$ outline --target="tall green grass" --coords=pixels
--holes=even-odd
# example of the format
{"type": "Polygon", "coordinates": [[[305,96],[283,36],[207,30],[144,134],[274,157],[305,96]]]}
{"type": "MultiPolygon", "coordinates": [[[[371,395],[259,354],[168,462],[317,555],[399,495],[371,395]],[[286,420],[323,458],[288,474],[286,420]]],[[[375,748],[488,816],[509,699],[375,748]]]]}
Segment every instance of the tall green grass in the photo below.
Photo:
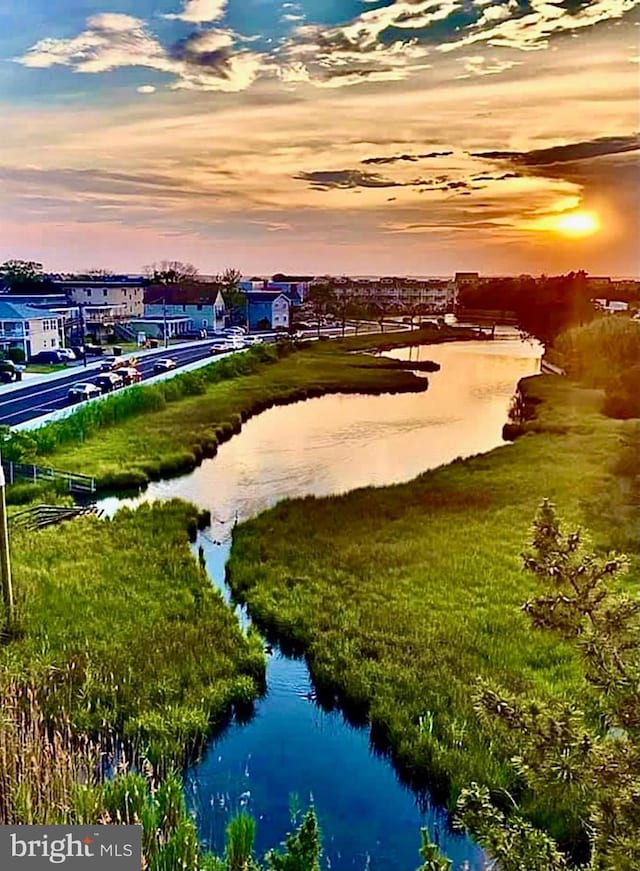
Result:
{"type": "Polygon", "coordinates": [[[110,521],[87,516],[34,533],[16,529],[12,535],[12,554],[19,632],[0,647],[0,675],[34,687],[42,710],[51,723],[67,720],[73,730],[107,738],[124,738],[154,761],[170,757],[182,761],[186,752],[196,749],[214,727],[223,726],[235,710],[247,711],[263,687],[265,662],[260,638],[242,632],[235,617],[191,553],[189,541],[205,519],[194,507],[176,500],[165,504],[144,505],[135,510],[123,509],[110,521]]]}
{"type": "Polygon", "coordinates": [[[455,799],[460,788],[473,780],[512,792],[538,820],[571,839],[580,810],[546,804],[544,798],[523,794],[503,751],[483,730],[474,715],[472,697],[477,678],[484,677],[521,695],[572,697],[581,687],[572,649],[530,627],[519,607],[532,591],[532,580],[522,573],[519,556],[527,540],[531,520],[542,498],[550,497],[570,523],[585,523],[594,533],[596,545],[640,552],[637,517],[628,502],[628,492],[616,464],[623,436],[639,435],[630,422],[613,421],[599,414],[602,392],[578,388],[561,378],[545,377],[524,380],[522,388],[537,411],[513,445],[425,473],[410,483],[377,489],[369,488],[333,498],[287,501],[236,529],[228,571],[232,589],[265,632],[306,655],[320,697],[328,706],[341,705],[356,722],[369,722],[374,746],[391,753],[401,775],[413,785],[429,784],[439,797],[455,799]]]}

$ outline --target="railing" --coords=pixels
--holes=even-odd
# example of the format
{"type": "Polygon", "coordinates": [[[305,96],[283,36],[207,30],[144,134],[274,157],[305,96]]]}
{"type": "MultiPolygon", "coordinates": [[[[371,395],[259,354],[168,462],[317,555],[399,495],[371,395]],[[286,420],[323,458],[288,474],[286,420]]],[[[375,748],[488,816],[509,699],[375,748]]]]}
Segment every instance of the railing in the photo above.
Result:
{"type": "Polygon", "coordinates": [[[41,504],[16,513],[9,518],[9,525],[15,529],[36,530],[68,520],[82,516],[91,515],[101,516],[103,512],[98,510],[95,506],[87,506],[81,507],[41,504]]]}
{"type": "Polygon", "coordinates": [[[12,485],[17,479],[30,481],[34,483],[40,481],[65,482],[65,488],[71,493],[96,493],[96,487],[95,478],[79,474],[66,472],[33,464],[26,464],[3,460],[2,464],[7,482],[12,485]]]}

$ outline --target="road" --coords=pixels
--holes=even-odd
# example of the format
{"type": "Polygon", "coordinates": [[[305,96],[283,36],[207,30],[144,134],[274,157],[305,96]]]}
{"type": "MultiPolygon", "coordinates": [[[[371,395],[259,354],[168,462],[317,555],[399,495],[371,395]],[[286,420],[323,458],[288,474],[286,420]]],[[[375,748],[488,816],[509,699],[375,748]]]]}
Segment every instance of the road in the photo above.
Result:
{"type": "MultiPolygon", "coordinates": [[[[70,386],[80,381],[90,381],[98,374],[100,366],[100,357],[85,367],[81,364],[70,368],[68,376],[55,379],[49,383],[41,381],[30,386],[27,382],[22,389],[12,391],[4,395],[0,385],[0,425],[14,425],[59,409],[69,407],[68,392],[70,386]]],[[[180,366],[209,356],[209,349],[212,344],[221,340],[217,339],[205,340],[198,344],[183,348],[178,345],[139,358],[138,366],[144,380],[153,375],[153,365],[155,360],[165,357],[170,357],[180,366]]]]}

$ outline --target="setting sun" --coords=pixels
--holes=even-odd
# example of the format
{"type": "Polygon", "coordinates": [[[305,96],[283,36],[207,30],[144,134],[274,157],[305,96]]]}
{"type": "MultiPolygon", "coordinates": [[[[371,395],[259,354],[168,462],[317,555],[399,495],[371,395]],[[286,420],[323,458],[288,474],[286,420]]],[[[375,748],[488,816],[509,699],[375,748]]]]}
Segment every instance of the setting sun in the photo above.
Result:
{"type": "Polygon", "coordinates": [[[560,215],[553,219],[553,229],[567,236],[578,237],[591,235],[597,232],[600,228],[600,222],[596,213],[584,211],[578,211],[560,215]]]}

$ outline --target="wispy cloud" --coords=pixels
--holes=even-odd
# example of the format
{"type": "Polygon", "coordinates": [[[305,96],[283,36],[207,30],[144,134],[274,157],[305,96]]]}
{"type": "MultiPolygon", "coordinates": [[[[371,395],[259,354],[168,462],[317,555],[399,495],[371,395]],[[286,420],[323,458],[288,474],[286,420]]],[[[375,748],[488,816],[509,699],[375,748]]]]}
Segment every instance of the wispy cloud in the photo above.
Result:
{"type": "Polygon", "coordinates": [[[207,23],[217,21],[224,15],[227,5],[227,0],[185,0],[183,8],[181,12],[168,14],[164,16],[169,19],[176,19],[191,23],[207,23]]]}

